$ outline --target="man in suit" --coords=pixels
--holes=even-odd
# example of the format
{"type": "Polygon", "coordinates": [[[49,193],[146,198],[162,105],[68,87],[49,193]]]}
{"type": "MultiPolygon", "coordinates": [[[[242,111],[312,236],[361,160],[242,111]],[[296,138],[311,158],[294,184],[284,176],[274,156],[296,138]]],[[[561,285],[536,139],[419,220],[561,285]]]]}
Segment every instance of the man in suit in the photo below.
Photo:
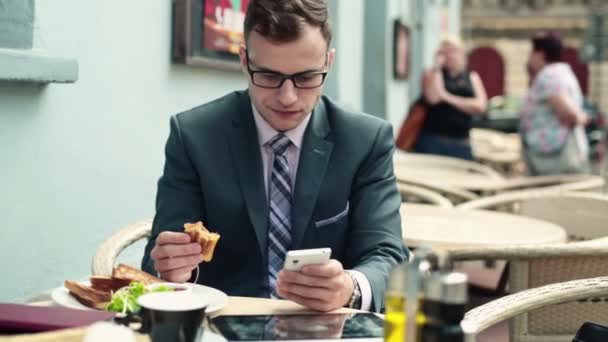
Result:
{"type": "Polygon", "coordinates": [[[231,295],[281,297],[321,311],[328,311],[344,306],[381,311],[389,272],[394,265],[405,260],[407,251],[402,242],[399,210],[400,200],[392,165],[394,146],[391,126],[386,122],[368,115],[346,111],[320,93],[336,51],[330,48],[331,35],[327,6],[324,0],[253,0],[249,5],[245,23],[245,45],[240,50],[240,62],[249,82],[248,91],[230,93],[221,98],[172,117],[170,135],[167,142],[165,168],[158,185],[156,212],[151,235],[141,267],[169,281],[193,281],[220,289],[231,295]],[[282,271],[286,250],[331,247],[333,259],[328,264],[307,266],[299,272],[282,271]],[[201,247],[183,233],[183,223],[201,220],[209,230],[222,234],[213,259],[202,264],[201,247]]]}

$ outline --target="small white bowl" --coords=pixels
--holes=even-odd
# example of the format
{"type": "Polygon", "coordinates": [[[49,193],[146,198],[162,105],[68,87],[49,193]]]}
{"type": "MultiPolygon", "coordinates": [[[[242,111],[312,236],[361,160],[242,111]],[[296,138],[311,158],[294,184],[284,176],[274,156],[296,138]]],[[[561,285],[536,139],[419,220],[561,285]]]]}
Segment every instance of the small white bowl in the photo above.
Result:
{"type": "Polygon", "coordinates": [[[147,288],[148,290],[152,291],[157,288],[163,286],[173,289],[174,290],[170,292],[183,293],[190,293],[192,292],[192,288],[189,284],[185,283],[160,282],[162,283],[156,283],[148,285],[147,288]]]}
{"type": "Polygon", "coordinates": [[[205,298],[195,294],[186,292],[185,293],[173,292],[151,292],[138,297],[137,302],[141,307],[151,311],[160,311],[171,312],[201,310],[207,307],[208,302],[205,298]]]}

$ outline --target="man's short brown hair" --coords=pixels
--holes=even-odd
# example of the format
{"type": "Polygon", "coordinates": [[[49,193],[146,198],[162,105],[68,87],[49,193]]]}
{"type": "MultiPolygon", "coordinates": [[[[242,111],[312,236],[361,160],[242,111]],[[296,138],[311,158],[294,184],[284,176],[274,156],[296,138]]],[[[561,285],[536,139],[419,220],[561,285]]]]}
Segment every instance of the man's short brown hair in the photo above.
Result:
{"type": "Polygon", "coordinates": [[[300,36],[302,29],[302,25],[305,23],[314,27],[319,27],[324,38],[329,46],[332,37],[331,26],[329,20],[329,11],[325,0],[251,0],[248,6],[244,26],[245,41],[247,44],[250,32],[255,31],[266,38],[279,43],[297,40],[300,36]]]}

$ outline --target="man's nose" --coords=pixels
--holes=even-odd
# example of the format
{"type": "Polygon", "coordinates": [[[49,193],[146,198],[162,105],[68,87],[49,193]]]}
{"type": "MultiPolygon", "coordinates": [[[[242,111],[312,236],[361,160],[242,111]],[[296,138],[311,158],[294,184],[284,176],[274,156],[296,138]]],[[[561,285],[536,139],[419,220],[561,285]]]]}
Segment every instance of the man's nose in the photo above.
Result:
{"type": "Polygon", "coordinates": [[[297,93],[297,89],[294,84],[292,80],[288,79],[287,78],[279,89],[279,94],[278,99],[282,106],[287,106],[291,105],[296,102],[298,98],[297,93]]]}

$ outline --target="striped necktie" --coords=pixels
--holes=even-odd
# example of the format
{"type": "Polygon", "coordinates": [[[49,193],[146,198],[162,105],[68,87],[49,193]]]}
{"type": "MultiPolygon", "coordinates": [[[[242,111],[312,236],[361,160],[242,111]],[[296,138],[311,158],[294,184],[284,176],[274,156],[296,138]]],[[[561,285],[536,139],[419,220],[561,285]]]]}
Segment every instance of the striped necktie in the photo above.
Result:
{"type": "Polygon", "coordinates": [[[269,219],[268,242],[268,283],[271,296],[276,297],[275,286],[278,272],[282,269],[286,252],[291,247],[291,211],[292,201],[291,180],[289,174],[289,167],[287,159],[287,149],[291,143],[289,139],[284,134],[280,133],[271,139],[268,144],[274,152],[274,158],[269,187],[269,219]]]}

